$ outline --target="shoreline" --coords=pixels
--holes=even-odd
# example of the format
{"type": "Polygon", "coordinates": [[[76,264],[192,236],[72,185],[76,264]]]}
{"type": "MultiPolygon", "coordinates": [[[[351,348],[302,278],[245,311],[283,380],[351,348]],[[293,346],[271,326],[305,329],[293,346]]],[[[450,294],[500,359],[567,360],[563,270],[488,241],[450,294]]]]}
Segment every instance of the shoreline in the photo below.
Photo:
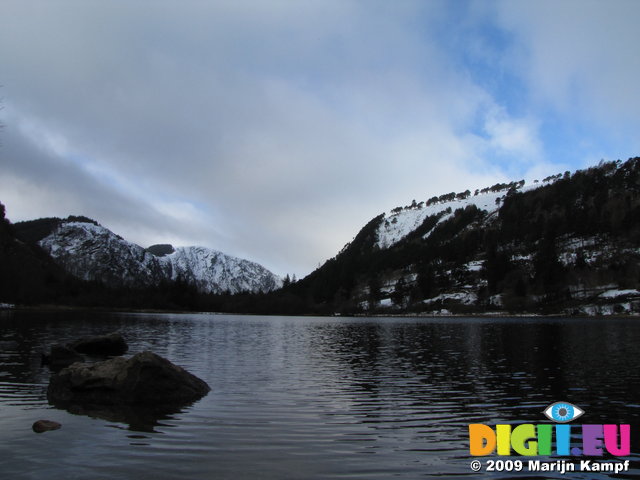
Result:
{"type": "Polygon", "coordinates": [[[41,305],[12,305],[8,307],[0,308],[0,312],[9,311],[57,311],[61,312],[68,311],[79,311],[113,313],[163,314],[224,315],[251,316],[286,317],[367,318],[491,318],[554,319],[594,319],[598,318],[607,319],[640,319],[640,314],[633,313],[609,315],[568,315],[559,313],[549,314],[530,313],[488,312],[450,313],[384,313],[328,314],[314,313],[292,314],[275,314],[225,312],[177,310],[145,309],[111,307],[83,306],[48,304],[41,305]]]}

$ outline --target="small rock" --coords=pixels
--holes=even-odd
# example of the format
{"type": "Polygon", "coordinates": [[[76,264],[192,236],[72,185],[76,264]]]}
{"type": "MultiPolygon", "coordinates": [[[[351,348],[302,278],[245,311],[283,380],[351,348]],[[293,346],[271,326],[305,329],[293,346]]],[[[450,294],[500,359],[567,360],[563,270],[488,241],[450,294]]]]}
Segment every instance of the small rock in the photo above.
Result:
{"type": "Polygon", "coordinates": [[[34,432],[38,433],[42,433],[46,431],[55,430],[61,428],[61,424],[57,422],[49,420],[38,420],[33,424],[32,428],[34,432]]]}
{"type": "Polygon", "coordinates": [[[69,344],[68,347],[79,353],[101,355],[122,355],[128,350],[128,346],[121,334],[117,333],[110,333],[112,334],[83,338],[69,344]]]}

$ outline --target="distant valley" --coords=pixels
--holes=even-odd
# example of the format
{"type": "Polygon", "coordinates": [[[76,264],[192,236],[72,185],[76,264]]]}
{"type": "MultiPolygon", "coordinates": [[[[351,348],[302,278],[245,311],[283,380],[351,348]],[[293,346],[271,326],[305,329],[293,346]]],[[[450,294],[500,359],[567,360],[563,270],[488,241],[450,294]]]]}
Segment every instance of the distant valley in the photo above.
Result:
{"type": "Polygon", "coordinates": [[[494,314],[622,315],[640,313],[640,158],[603,163],[588,169],[558,174],[527,184],[522,180],[416,200],[371,219],[341,251],[299,282],[284,281],[255,262],[235,258],[207,248],[155,245],[146,249],[125,240],[88,218],[42,219],[11,225],[5,218],[1,227],[0,261],[4,263],[0,286],[1,302],[31,303],[46,302],[71,304],[116,306],[124,308],[168,308],[266,314],[415,314],[419,315],[494,314]]]}

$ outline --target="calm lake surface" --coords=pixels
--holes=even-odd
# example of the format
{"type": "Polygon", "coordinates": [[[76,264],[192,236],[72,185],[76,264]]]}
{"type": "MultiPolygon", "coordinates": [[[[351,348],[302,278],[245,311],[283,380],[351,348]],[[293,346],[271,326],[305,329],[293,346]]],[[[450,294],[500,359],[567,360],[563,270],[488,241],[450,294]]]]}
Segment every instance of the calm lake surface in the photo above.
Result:
{"type": "Polygon", "coordinates": [[[640,398],[640,321],[632,319],[436,319],[261,317],[200,314],[132,314],[84,312],[1,311],[0,316],[0,478],[7,479],[389,479],[441,478],[450,476],[474,478],[639,478],[640,398]],[[40,364],[40,353],[52,344],[119,330],[128,341],[130,354],[150,349],[206,380],[213,389],[205,398],[177,412],[160,416],[147,412],[92,412],[92,416],[71,413],[48,406],[45,394],[51,372],[40,364]],[[468,448],[468,423],[549,423],[541,412],[550,404],[560,400],[572,402],[587,412],[577,423],[628,423],[632,424],[632,469],[625,474],[569,473],[564,475],[543,473],[471,472],[468,448]],[[35,435],[31,423],[42,418],[62,422],[62,429],[35,435]]]}

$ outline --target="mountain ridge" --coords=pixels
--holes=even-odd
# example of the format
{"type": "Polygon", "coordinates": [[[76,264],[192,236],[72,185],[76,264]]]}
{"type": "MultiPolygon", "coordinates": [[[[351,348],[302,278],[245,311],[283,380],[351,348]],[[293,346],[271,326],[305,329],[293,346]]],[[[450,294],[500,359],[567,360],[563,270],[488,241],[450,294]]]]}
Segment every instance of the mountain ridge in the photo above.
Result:
{"type": "Polygon", "coordinates": [[[288,290],[294,295],[305,298],[318,309],[367,314],[416,314],[481,313],[493,311],[518,313],[599,314],[640,313],[640,157],[623,162],[602,162],[596,167],[555,175],[528,186],[522,181],[496,185],[480,190],[446,194],[402,207],[397,207],[374,218],[338,254],[288,290]]]}
{"type": "MultiPolygon", "coordinates": [[[[335,255],[302,279],[247,293],[247,286],[239,282],[229,288],[204,291],[198,282],[208,280],[190,274],[185,265],[211,264],[220,252],[160,245],[144,248],[127,244],[124,253],[135,260],[141,276],[165,275],[158,286],[152,281],[116,286],[108,305],[139,308],[175,306],[191,310],[263,314],[443,315],[509,314],[602,315],[640,315],[640,157],[603,163],[586,169],[554,175],[528,186],[522,180],[459,193],[453,192],[394,208],[373,218],[335,255]]],[[[86,251],[93,249],[96,231],[108,236],[108,241],[120,245],[124,240],[96,223],[75,222],[79,217],[48,219],[26,225],[9,225],[6,231],[15,230],[29,238],[44,244],[32,246],[46,256],[45,251],[67,251],[60,247],[61,240],[46,240],[53,230],[66,223],[94,234],[84,242],[75,241],[86,251]]],[[[58,288],[58,302],[70,301],[69,291],[85,292],[88,285],[69,287],[63,282],[58,288]]],[[[90,287],[79,301],[91,306],[100,301],[102,290],[90,287]]],[[[227,278],[236,267],[231,257],[210,271],[227,278]]],[[[102,258],[99,264],[107,268],[119,256],[102,258]]],[[[111,273],[115,279],[127,278],[121,273],[111,273]]]]}
{"type": "Polygon", "coordinates": [[[202,293],[238,293],[242,291],[265,292],[278,288],[282,285],[281,279],[257,263],[231,256],[207,247],[179,247],[170,253],[160,256],[140,246],[128,241],[96,222],[85,217],[69,217],[65,219],[48,218],[27,222],[21,222],[14,225],[18,237],[26,241],[34,241],[68,272],[85,281],[101,282],[110,287],[151,287],[163,281],[183,281],[194,286],[202,293]]]}

